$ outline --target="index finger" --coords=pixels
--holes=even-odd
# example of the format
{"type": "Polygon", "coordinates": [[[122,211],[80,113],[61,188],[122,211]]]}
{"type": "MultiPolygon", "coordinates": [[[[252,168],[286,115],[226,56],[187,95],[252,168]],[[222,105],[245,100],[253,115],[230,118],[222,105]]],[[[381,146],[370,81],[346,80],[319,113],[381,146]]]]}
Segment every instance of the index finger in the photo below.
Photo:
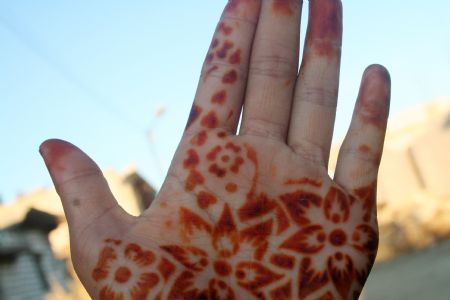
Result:
{"type": "Polygon", "coordinates": [[[230,0],[225,8],[214,34],[209,50],[205,59],[197,91],[186,127],[186,131],[195,132],[202,128],[210,129],[217,128],[222,128],[234,133],[237,127],[245,91],[249,59],[253,38],[258,20],[261,2],[260,0],[230,0]]]}

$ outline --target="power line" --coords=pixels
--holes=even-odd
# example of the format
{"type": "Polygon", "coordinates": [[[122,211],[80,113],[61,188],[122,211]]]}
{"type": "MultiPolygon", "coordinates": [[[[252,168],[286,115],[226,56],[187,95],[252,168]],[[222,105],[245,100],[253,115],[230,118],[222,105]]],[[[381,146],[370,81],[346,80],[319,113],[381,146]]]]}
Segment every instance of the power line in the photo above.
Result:
{"type": "Polygon", "coordinates": [[[111,104],[107,97],[97,92],[72,72],[63,64],[52,58],[43,47],[40,47],[36,41],[33,41],[33,38],[25,32],[12,25],[7,19],[0,15],[0,24],[10,32],[28,48],[53,69],[57,71],[60,75],[60,76],[87,95],[89,99],[101,108],[119,120],[130,129],[145,134],[145,129],[133,119],[128,117],[119,109],[111,104]]]}
{"type": "Polygon", "coordinates": [[[133,119],[127,116],[119,109],[111,104],[107,97],[97,92],[82,80],[75,75],[63,64],[51,57],[43,47],[40,47],[38,43],[34,41],[32,36],[28,35],[25,31],[21,31],[4,17],[5,16],[0,15],[0,25],[10,32],[20,41],[48,65],[59,73],[60,76],[87,95],[97,106],[103,109],[113,116],[130,129],[143,135],[150,144],[150,153],[154,162],[154,167],[159,176],[163,176],[162,171],[162,167],[160,163],[159,156],[156,150],[154,142],[149,139],[148,132],[146,129],[133,119]]]}

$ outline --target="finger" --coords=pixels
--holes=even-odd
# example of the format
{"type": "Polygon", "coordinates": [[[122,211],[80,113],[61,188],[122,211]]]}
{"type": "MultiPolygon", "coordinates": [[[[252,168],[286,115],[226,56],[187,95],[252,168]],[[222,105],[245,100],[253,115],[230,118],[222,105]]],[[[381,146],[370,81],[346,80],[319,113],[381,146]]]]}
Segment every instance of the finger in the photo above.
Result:
{"type": "Polygon", "coordinates": [[[372,65],[366,69],[363,77],[357,102],[355,108],[351,124],[340,150],[335,172],[335,181],[342,186],[350,190],[371,184],[376,181],[380,161],[382,152],[388,117],[390,98],[390,77],[388,72],[383,66],[377,65],[372,65]]]}
{"type": "Polygon", "coordinates": [[[300,19],[301,15],[302,1],[298,0],[269,0],[262,3],[261,12],[251,56],[248,85],[247,89],[240,134],[254,134],[277,138],[285,140],[289,121],[289,113],[291,106],[294,84],[298,69],[300,19]]]}
{"type": "Polygon", "coordinates": [[[335,117],[338,92],[342,37],[342,5],[340,0],[316,0],[310,1],[309,14],[309,20],[303,57],[295,93],[288,136],[288,144],[298,153],[327,165],[330,150],[335,117]]]}
{"type": "Polygon", "coordinates": [[[260,6],[260,0],[230,0],[224,11],[217,27],[209,50],[204,63],[199,84],[186,128],[187,131],[197,131],[201,128],[214,128],[218,127],[226,129],[234,133],[239,119],[245,89],[249,57],[252,42],[258,18],[260,6]]]}
{"type": "Polygon", "coordinates": [[[65,141],[53,139],[45,141],[40,147],[40,152],[43,157],[55,186],[56,190],[61,198],[65,214],[69,224],[70,231],[76,236],[86,228],[104,216],[116,214],[120,212],[119,207],[110,190],[106,181],[97,165],[85,154],[75,146],[65,141]]]}

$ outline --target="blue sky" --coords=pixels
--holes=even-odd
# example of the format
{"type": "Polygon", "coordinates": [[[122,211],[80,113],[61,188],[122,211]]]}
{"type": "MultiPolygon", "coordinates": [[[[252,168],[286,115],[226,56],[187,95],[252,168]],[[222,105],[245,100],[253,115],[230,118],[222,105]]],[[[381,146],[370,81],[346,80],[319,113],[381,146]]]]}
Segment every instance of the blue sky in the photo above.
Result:
{"type": "MultiPolygon", "coordinates": [[[[100,1],[0,0],[0,197],[7,202],[12,201],[17,194],[27,192],[41,186],[50,186],[51,182],[38,152],[39,143],[48,138],[62,138],[75,143],[93,157],[102,168],[113,167],[120,170],[132,164],[157,188],[161,183],[181,135],[195,91],[202,62],[225,0],[155,1],[100,1]],[[156,119],[155,112],[161,106],[165,107],[166,113],[156,119]],[[152,144],[147,136],[150,131],[153,137],[152,144]]],[[[362,72],[370,63],[381,63],[390,70],[393,84],[391,115],[440,96],[450,96],[450,2],[442,0],[427,2],[415,0],[408,1],[374,0],[362,1],[344,1],[344,41],[338,114],[334,140],[342,139],[348,125],[362,72]]],[[[307,0],[305,1],[302,25],[306,25],[307,0]]]]}

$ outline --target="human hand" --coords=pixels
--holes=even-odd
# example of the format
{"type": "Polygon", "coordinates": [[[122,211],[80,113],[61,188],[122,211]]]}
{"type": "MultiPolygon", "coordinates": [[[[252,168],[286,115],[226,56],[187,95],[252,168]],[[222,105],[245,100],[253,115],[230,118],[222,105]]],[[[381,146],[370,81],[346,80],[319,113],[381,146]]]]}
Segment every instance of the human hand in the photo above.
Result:
{"type": "Polygon", "coordinates": [[[309,23],[301,68],[298,75],[299,31],[301,4],[299,0],[231,0],[225,9],[205,61],[198,89],[185,131],[161,190],[151,206],[139,217],[131,217],[119,207],[97,165],[75,146],[61,140],[49,140],[41,145],[41,151],[63,204],[69,225],[73,265],[83,284],[94,299],[357,299],[374,262],[378,243],[375,199],[377,174],[387,122],[390,93],[390,76],[382,66],[370,66],[364,74],[351,125],[341,149],[333,180],[328,176],[327,169],[337,100],[342,36],[342,8],[339,0],[311,0],[309,23]],[[239,134],[236,133],[242,105],[244,109],[239,134]]]}

